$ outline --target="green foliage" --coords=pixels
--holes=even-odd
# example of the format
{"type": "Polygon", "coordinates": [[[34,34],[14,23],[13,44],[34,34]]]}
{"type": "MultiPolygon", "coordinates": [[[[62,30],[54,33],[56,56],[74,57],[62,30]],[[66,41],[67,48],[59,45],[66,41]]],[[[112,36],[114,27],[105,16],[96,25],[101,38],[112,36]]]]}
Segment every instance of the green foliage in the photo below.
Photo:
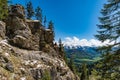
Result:
{"type": "Polygon", "coordinates": [[[51,21],[53,20],[49,21],[48,25],[48,29],[51,29],[49,30],[54,31],[54,23],[51,21]]]}
{"type": "Polygon", "coordinates": [[[120,68],[120,63],[119,65],[120,59],[120,39],[119,41],[120,37],[120,25],[119,27],[120,19],[119,20],[120,12],[120,7],[119,3],[120,5],[120,0],[108,0],[107,4],[104,4],[103,9],[101,11],[102,17],[99,17],[100,23],[102,23],[98,25],[99,30],[97,35],[94,36],[99,40],[103,42],[107,40],[114,41],[116,42],[112,45],[105,46],[101,48],[100,47],[100,51],[104,52],[103,53],[103,59],[96,64],[96,68],[98,72],[99,75],[102,76],[103,80],[116,80],[120,79],[120,75],[117,74],[120,72],[119,66],[120,68]],[[114,48],[114,52],[113,50],[114,48]]]}
{"type": "Polygon", "coordinates": [[[112,80],[112,78],[115,78],[113,80],[116,80],[120,78],[120,74],[119,76],[118,74],[120,70],[119,71],[120,63],[119,65],[120,59],[120,54],[117,52],[113,54],[108,53],[104,55],[103,60],[99,61],[96,65],[96,69],[98,70],[98,74],[102,76],[102,78],[107,79],[111,79],[112,80]]]}
{"type": "Polygon", "coordinates": [[[0,0],[0,20],[3,20],[7,17],[8,13],[8,7],[7,0],[0,0]]]}
{"type": "Polygon", "coordinates": [[[80,76],[81,80],[89,80],[88,72],[87,65],[86,64],[82,64],[82,68],[81,77],[80,76]]]}
{"type": "Polygon", "coordinates": [[[60,38],[59,40],[59,51],[61,52],[63,48],[62,42],[60,38]]]}
{"type": "Polygon", "coordinates": [[[50,29],[52,33],[53,38],[53,40],[55,36],[54,29],[54,24],[51,20],[48,24],[48,29],[50,29]]]}
{"type": "Polygon", "coordinates": [[[34,15],[34,10],[32,4],[32,2],[30,0],[26,5],[27,17],[27,19],[31,19],[34,15]]]}
{"type": "Polygon", "coordinates": [[[98,34],[94,36],[97,38],[97,39],[103,42],[107,40],[113,41],[117,41],[116,42],[115,44],[111,46],[106,48],[106,49],[110,48],[109,49],[117,45],[120,45],[120,41],[117,40],[120,38],[120,32],[119,21],[120,23],[119,19],[120,13],[120,9],[119,11],[120,5],[119,6],[120,2],[119,0],[109,0],[107,4],[104,4],[104,6],[102,10],[101,11],[102,17],[99,17],[100,23],[102,24],[97,25],[99,29],[98,34]]]}
{"type": "Polygon", "coordinates": [[[73,56],[72,55],[68,64],[69,68],[73,71],[74,74],[77,74],[77,70],[75,65],[74,62],[73,56]]]}
{"type": "Polygon", "coordinates": [[[44,19],[43,23],[44,21],[44,26],[46,26],[46,22],[47,22],[46,16],[44,16],[44,19]]]}
{"type": "Polygon", "coordinates": [[[64,54],[66,54],[64,50],[63,43],[62,45],[62,40],[60,38],[58,42],[59,44],[59,52],[60,54],[68,65],[67,56],[64,54]]]}
{"type": "Polygon", "coordinates": [[[42,9],[38,6],[35,10],[35,15],[36,19],[40,21],[41,25],[42,23],[42,9]]]}
{"type": "Polygon", "coordinates": [[[99,75],[97,70],[93,69],[91,72],[91,74],[93,75],[89,76],[89,80],[105,80],[99,75]]]}
{"type": "Polygon", "coordinates": [[[51,80],[51,78],[50,74],[46,69],[44,73],[44,74],[41,80],[51,80]]]}

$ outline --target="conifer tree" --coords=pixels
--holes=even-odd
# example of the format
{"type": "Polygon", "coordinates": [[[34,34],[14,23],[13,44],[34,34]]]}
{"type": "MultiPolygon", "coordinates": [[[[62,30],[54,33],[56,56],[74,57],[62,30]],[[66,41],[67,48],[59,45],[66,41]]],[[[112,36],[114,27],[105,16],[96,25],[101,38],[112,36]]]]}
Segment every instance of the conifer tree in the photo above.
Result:
{"type": "Polygon", "coordinates": [[[50,29],[52,33],[53,39],[53,41],[55,36],[54,29],[54,24],[51,20],[48,24],[48,29],[50,29]]]}
{"type": "Polygon", "coordinates": [[[49,30],[54,31],[54,23],[51,21],[49,21],[48,25],[48,29],[51,29],[49,30]]]}
{"type": "Polygon", "coordinates": [[[69,68],[73,71],[74,74],[77,74],[76,65],[75,67],[73,55],[71,55],[70,60],[68,64],[69,68]]]}
{"type": "Polygon", "coordinates": [[[35,10],[35,15],[36,19],[40,21],[41,25],[42,23],[42,9],[38,6],[35,10]]]}
{"type": "Polygon", "coordinates": [[[65,54],[64,48],[62,42],[62,41],[63,40],[59,39],[59,51],[60,55],[64,58],[64,61],[65,59],[67,63],[67,60],[65,54]]]}
{"type": "Polygon", "coordinates": [[[27,19],[31,19],[34,15],[34,11],[33,6],[31,1],[30,1],[26,4],[26,9],[27,13],[26,17],[27,15],[27,19]]]}
{"type": "Polygon", "coordinates": [[[117,68],[120,66],[119,61],[120,63],[120,54],[117,53],[120,53],[120,7],[119,3],[120,5],[120,0],[107,0],[107,1],[106,5],[105,3],[103,9],[101,11],[102,17],[99,17],[100,23],[102,23],[98,25],[99,30],[97,35],[94,36],[99,40],[103,42],[107,40],[114,41],[114,44],[105,46],[100,49],[100,50],[104,51],[103,59],[96,65],[98,70],[99,70],[99,74],[103,77],[101,78],[105,79],[118,80],[120,77],[120,75],[118,74],[120,70],[117,68]]]}
{"type": "Polygon", "coordinates": [[[58,42],[59,44],[59,49],[58,47],[59,51],[60,55],[61,55],[67,64],[68,64],[67,58],[64,48],[61,38],[60,38],[58,42]]]}
{"type": "Polygon", "coordinates": [[[88,72],[87,65],[86,64],[82,64],[82,68],[81,77],[80,76],[81,80],[89,80],[88,72]]]}
{"type": "Polygon", "coordinates": [[[46,26],[46,22],[47,22],[46,16],[44,16],[44,26],[46,26]]]}
{"type": "Polygon", "coordinates": [[[59,51],[62,51],[62,42],[60,38],[59,41],[59,51]]]}
{"type": "Polygon", "coordinates": [[[103,42],[107,40],[114,41],[115,41],[115,44],[111,45],[113,46],[106,47],[110,49],[111,48],[115,46],[120,46],[120,39],[119,41],[120,37],[120,25],[119,27],[120,23],[120,7],[119,3],[120,5],[120,0],[106,0],[109,2],[106,4],[104,4],[104,6],[102,10],[101,11],[102,17],[99,17],[100,23],[102,23],[98,25],[99,30],[97,35],[94,36],[99,40],[103,42]]]}
{"type": "Polygon", "coordinates": [[[7,17],[8,13],[8,5],[7,0],[0,0],[0,20],[3,20],[7,17]]]}

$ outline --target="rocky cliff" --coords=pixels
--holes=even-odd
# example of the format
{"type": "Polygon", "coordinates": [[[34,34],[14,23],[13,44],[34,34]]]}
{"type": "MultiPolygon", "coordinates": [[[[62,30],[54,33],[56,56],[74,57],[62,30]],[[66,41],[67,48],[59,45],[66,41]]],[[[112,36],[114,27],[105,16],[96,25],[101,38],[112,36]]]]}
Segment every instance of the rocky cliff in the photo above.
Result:
{"type": "Polygon", "coordinates": [[[79,79],[69,68],[62,57],[61,56],[58,51],[54,50],[54,47],[53,42],[54,38],[51,31],[47,29],[47,30],[43,27],[41,25],[39,22],[39,21],[30,20],[26,20],[24,17],[24,12],[23,7],[19,5],[16,5],[11,7],[8,18],[5,22],[0,21],[0,80],[79,80],[79,79]]]}

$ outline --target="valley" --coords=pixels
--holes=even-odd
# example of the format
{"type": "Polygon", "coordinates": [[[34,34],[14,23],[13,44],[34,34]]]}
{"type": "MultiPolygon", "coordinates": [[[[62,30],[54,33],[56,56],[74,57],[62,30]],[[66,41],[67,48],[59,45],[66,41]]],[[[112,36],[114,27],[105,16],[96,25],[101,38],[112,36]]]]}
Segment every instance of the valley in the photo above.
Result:
{"type": "Polygon", "coordinates": [[[65,49],[66,56],[68,60],[69,61],[71,57],[72,57],[76,65],[78,65],[84,63],[90,64],[96,62],[101,59],[101,55],[103,55],[98,51],[98,47],[94,47],[84,46],[80,47],[82,46],[77,47],[73,47],[71,48],[67,46],[66,45],[64,49],[65,49]]]}

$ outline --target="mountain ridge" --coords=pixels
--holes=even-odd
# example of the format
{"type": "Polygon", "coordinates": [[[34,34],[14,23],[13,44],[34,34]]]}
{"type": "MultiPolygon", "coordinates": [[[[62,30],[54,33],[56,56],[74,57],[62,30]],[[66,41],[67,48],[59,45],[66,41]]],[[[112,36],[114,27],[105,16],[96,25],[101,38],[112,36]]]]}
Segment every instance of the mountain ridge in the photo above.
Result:
{"type": "Polygon", "coordinates": [[[93,63],[101,59],[101,55],[103,55],[99,52],[98,48],[100,47],[97,47],[93,46],[95,47],[87,46],[77,46],[73,47],[75,46],[70,47],[68,46],[64,46],[64,48],[66,55],[68,59],[68,60],[72,58],[70,57],[73,57],[75,64],[78,65],[84,63],[84,62],[88,64],[91,63],[93,63]]]}
{"type": "Polygon", "coordinates": [[[91,40],[84,39],[80,39],[74,36],[75,37],[66,37],[63,41],[63,45],[66,47],[71,47],[69,48],[75,47],[73,48],[77,47],[75,48],[79,47],[83,47],[85,46],[92,47],[99,47],[113,44],[115,42],[111,42],[108,40],[104,42],[101,42],[95,39],[89,39],[91,40]]]}

